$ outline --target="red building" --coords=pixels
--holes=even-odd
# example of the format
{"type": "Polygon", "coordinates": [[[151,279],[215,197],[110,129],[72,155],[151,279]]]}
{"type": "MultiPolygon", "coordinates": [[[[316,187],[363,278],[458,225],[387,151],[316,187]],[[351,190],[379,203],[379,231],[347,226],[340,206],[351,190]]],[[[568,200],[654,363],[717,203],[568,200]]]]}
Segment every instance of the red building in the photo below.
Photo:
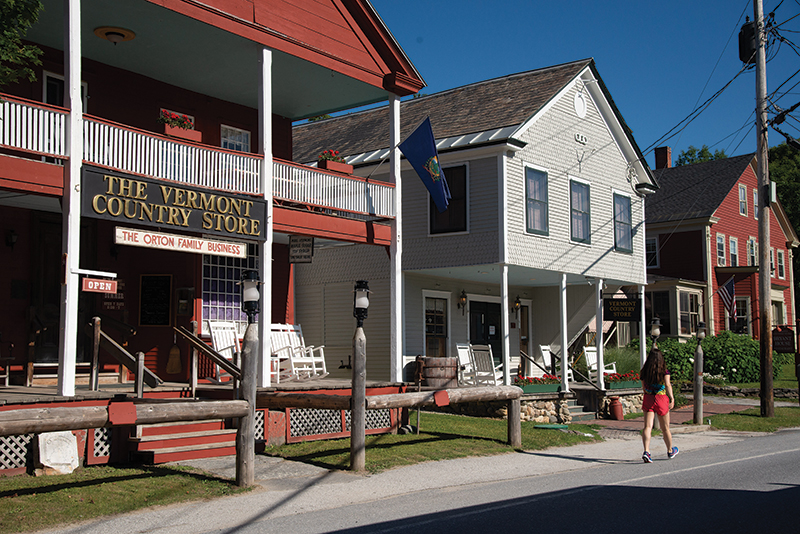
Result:
{"type": "MultiPolygon", "coordinates": [[[[758,259],[758,187],[755,169],[755,155],[751,154],[672,168],[670,148],[657,148],[655,176],[662,188],[646,200],[646,236],[648,279],[648,315],[660,317],[662,335],[686,339],[696,333],[699,321],[706,321],[710,334],[727,329],[759,338],[758,259]],[[733,277],[735,286],[736,313],[734,319],[730,317],[717,290],[733,277]]],[[[770,254],[772,325],[793,324],[795,317],[792,262],[793,250],[800,242],[777,198],[770,206],[770,254]]]]}

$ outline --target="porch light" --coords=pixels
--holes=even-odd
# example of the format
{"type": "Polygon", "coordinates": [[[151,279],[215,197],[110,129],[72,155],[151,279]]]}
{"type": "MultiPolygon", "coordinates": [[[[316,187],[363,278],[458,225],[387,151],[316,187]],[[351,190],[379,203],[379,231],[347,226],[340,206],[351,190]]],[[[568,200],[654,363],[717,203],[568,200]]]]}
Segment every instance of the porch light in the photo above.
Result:
{"type": "Polygon", "coordinates": [[[516,312],[515,313],[515,315],[517,314],[521,307],[521,302],[519,297],[518,295],[513,303],[512,307],[512,311],[516,312]]]}
{"type": "Polygon", "coordinates": [[[464,315],[464,309],[466,308],[467,300],[467,296],[464,290],[462,289],[461,295],[459,297],[457,303],[457,307],[458,309],[462,309],[462,315],[464,315]]]}
{"type": "Polygon", "coordinates": [[[17,241],[18,237],[16,233],[13,229],[9,229],[7,233],[5,238],[6,246],[10,247],[13,251],[14,246],[17,241]]]}
{"type": "Polygon", "coordinates": [[[655,185],[648,182],[641,182],[643,183],[638,183],[634,186],[637,193],[643,196],[652,194],[656,192],[657,188],[655,185]]]}
{"type": "Polygon", "coordinates": [[[136,36],[134,32],[127,29],[116,27],[99,27],[94,30],[94,34],[102,39],[108,40],[115,45],[120,42],[133,40],[136,36]]]}
{"type": "Polygon", "coordinates": [[[650,334],[652,339],[654,343],[660,335],[661,331],[660,330],[661,323],[659,318],[655,317],[651,324],[651,330],[650,334]]]}
{"type": "Polygon", "coordinates": [[[242,311],[247,315],[249,324],[256,323],[256,316],[259,312],[259,300],[260,294],[258,289],[259,279],[258,272],[254,270],[247,270],[242,273],[241,283],[242,289],[242,311]]]}
{"type": "Polygon", "coordinates": [[[355,283],[354,294],[354,306],[353,315],[357,320],[357,327],[363,327],[363,322],[367,315],[367,311],[369,304],[369,292],[368,281],[360,280],[355,283]]]}

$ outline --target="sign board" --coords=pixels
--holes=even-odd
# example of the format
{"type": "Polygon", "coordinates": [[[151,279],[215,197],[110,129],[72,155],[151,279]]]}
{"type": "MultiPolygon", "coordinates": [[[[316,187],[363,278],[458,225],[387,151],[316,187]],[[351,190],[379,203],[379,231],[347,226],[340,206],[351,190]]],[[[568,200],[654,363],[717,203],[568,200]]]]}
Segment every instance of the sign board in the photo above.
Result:
{"type": "Polygon", "coordinates": [[[311,263],[313,255],[314,237],[291,235],[289,243],[289,259],[290,263],[311,263]]]}
{"type": "Polygon", "coordinates": [[[208,234],[230,238],[255,240],[262,242],[266,240],[266,217],[267,205],[263,198],[208,189],[130,175],[87,166],[82,166],[81,215],[116,222],[187,232],[208,234]]]}
{"type": "Polygon", "coordinates": [[[106,293],[117,293],[117,280],[107,280],[87,278],[82,278],[82,290],[87,292],[106,293]]]}
{"type": "Polygon", "coordinates": [[[204,239],[195,237],[177,235],[120,227],[115,228],[115,243],[142,247],[193,253],[242,258],[247,258],[247,244],[242,242],[234,242],[204,239]]]}
{"type": "Polygon", "coordinates": [[[795,353],[795,333],[791,328],[785,327],[783,328],[775,328],[772,332],[772,340],[773,350],[779,353],[795,353]]]}
{"type": "Polygon", "coordinates": [[[641,310],[641,299],[636,299],[608,298],[603,300],[603,321],[613,321],[636,322],[640,320],[641,310]]]}

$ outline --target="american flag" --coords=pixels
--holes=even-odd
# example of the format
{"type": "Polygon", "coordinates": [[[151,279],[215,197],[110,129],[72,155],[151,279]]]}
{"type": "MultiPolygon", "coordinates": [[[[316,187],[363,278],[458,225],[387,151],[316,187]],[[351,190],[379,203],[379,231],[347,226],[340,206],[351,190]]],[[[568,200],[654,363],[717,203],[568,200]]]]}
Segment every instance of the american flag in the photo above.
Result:
{"type": "Polygon", "coordinates": [[[727,310],[731,318],[735,318],[736,314],[735,291],[735,281],[733,275],[729,280],[719,288],[719,294],[723,304],[727,310]]]}

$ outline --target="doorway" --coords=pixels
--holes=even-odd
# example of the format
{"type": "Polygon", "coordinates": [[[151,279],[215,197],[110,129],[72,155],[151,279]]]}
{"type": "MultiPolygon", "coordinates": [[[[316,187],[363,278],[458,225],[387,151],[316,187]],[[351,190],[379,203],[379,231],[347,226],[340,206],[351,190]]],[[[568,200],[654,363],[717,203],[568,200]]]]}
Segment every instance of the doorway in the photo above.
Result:
{"type": "Polygon", "coordinates": [[[500,303],[495,303],[475,301],[470,301],[469,308],[469,331],[470,335],[469,340],[471,344],[490,345],[495,365],[498,365],[502,360],[503,355],[502,350],[502,329],[500,308],[500,303]]]}

